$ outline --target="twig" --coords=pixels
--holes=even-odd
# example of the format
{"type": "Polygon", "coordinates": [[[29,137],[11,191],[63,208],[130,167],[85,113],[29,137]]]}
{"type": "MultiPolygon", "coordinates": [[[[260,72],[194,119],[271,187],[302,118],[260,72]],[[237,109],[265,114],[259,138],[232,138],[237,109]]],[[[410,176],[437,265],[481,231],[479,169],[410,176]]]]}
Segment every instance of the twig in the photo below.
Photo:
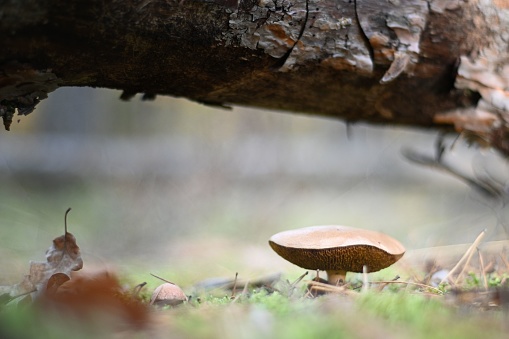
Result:
{"type": "Polygon", "coordinates": [[[479,249],[480,248],[476,248],[479,258],[481,273],[483,280],[484,287],[487,292],[488,289],[488,283],[485,270],[483,259],[482,255],[479,249]]]}
{"type": "Polygon", "coordinates": [[[495,264],[493,260],[489,260],[491,261],[485,266],[483,271],[486,273],[492,272],[494,269],[495,264]]]}
{"type": "Polygon", "coordinates": [[[139,294],[141,290],[141,289],[148,283],[144,282],[142,283],[141,283],[135,286],[133,290],[133,295],[134,297],[138,297],[139,294]]]}
{"type": "MultiPolygon", "coordinates": [[[[314,281],[310,281],[309,283],[313,288],[313,289],[327,292],[342,293],[349,293],[347,289],[343,286],[336,286],[322,283],[314,281]]],[[[389,281],[374,281],[369,284],[394,284],[392,283],[400,284],[413,285],[433,290],[437,292],[438,294],[443,295],[442,291],[432,286],[414,282],[399,281],[395,280],[389,281]]]]}
{"type": "Polygon", "coordinates": [[[422,154],[410,149],[403,149],[402,154],[407,160],[420,165],[428,166],[432,168],[441,170],[457,178],[484,196],[494,199],[499,199],[504,197],[505,193],[501,184],[494,180],[473,178],[461,173],[450,165],[444,163],[443,158],[446,148],[444,144],[444,134],[442,133],[437,138],[435,146],[435,153],[434,157],[422,154]]]}
{"type": "Polygon", "coordinates": [[[288,297],[289,297],[292,295],[294,290],[295,290],[296,286],[309,272],[307,271],[304,273],[299,277],[292,283],[291,283],[287,280],[288,284],[289,282],[288,297]]]}
{"type": "Polygon", "coordinates": [[[439,289],[432,286],[420,283],[413,282],[399,281],[393,280],[391,281],[381,281],[371,282],[371,284],[389,284],[393,283],[400,284],[413,285],[425,288],[431,289],[435,291],[440,294],[443,294],[443,292],[439,289]]]}
{"type": "Polygon", "coordinates": [[[299,277],[292,283],[290,285],[291,288],[295,288],[296,285],[307,275],[308,275],[309,272],[307,271],[299,277]]]}
{"type": "MultiPolygon", "coordinates": [[[[342,293],[346,293],[347,290],[345,289],[337,289],[340,287],[332,285],[326,286],[317,286],[313,285],[312,287],[314,291],[321,291],[325,292],[338,293],[338,294],[342,293]]],[[[311,294],[309,291],[308,293],[311,295],[311,294]]]]}
{"type": "MultiPolygon", "coordinates": [[[[239,272],[236,272],[233,285],[232,289],[232,293],[230,298],[233,299],[235,298],[235,293],[237,285],[238,273],[239,272]]],[[[247,283],[244,285],[247,286],[247,283]]]]}
{"type": "Polygon", "coordinates": [[[466,261],[465,265],[463,269],[458,276],[455,282],[454,283],[455,286],[459,278],[463,273],[473,253],[473,249],[477,247],[486,233],[486,229],[480,233],[458,262],[442,280],[440,284],[444,283],[445,281],[449,281],[449,279],[460,266],[464,262],[466,261]]]}
{"type": "Polygon", "coordinates": [[[308,285],[309,286],[310,286],[309,290],[313,289],[319,291],[331,292],[336,293],[349,293],[347,289],[346,289],[344,285],[340,286],[331,285],[326,283],[322,283],[317,281],[311,280],[308,285]]]}
{"type": "MultiPolygon", "coordinates": [[[[378,291],[381,292],[383,289],[388,283],[383,283],[378,287],[378,291]]],[[[396,281],[400,279],[400,277],[401,276],[397,275],[390,281],[396,281]]]]}
{"type": "Polygon", "coordinates": [[[11,301],[21,297],[26,296],[32,293],[37,291],[37,288],[33,288],[31,291],[25,292],[14,296],[10,296],[10,299],[11,301]]]}
{"type": "Polygon", "coordinates": [[[249,280],[245,282],[242,292],[237,296],[233,298],[233,293],[232,295],[232,299],[233,299],[231,303],[235,303],[242,297],[246,295],[247,295],[248,288],[249,284],[249,280]]]}
{"type": "Polygon", "coordinates": [[[249,280],[248,279],[245,283],[243,290],[241,294],[242,296],[247,295],[248,288],[249,284],[249,280]]]}
{"type": "Polygon", "coordinates": [[[479,235],[469,249],[469,253],[462,270],[461,271],[457,277],[454,284],[457,285],[460,279],[466,270],[474,253],[474,248],[477,248],[480,243],[481,243],[482,239],[486,233],[487,230],[485,228],[479,235]]]}
{"type": "Polygon", "coordinates": [[[504,263],[506,267],[507,270],[509,270],[509,263],[508,261],[503,254],[506,254],[505,248],[502,254],[501,252],[499,255],[501,259],[504,263]]]}
{"type": "Polygon", "coordinates": [[[175,285],[174,283],[165,279],[154,274],[151,273],[149,274],[156,278],[168,283],[173,284],[171,285],[175,285]]]}

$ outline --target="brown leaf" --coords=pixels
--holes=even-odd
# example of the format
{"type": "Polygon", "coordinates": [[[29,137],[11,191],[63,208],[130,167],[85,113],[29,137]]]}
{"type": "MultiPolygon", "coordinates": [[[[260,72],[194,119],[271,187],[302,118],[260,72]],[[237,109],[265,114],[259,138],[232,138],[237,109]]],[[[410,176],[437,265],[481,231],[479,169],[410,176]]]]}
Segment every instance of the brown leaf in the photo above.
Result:
{"type": "Polygon", "coordinates": [[[76,242],[76,238],[71,233],[67,232],[66,234],[56,238],[53,240],[53,244],[46,252],[47,263],[51,266],[55,273],[61,272],[69,275],[71,271],[75,271],[80,270],[83,266],[83,262],[81,256],[79,247],[76,242]]]}
{"type": "Polygon", "coordinates": [[[69,276],[63,273],[56,273],[51,276],[47,283],[46,289],[46,293],[51,294],[55,294],[60,286],[64,283],[70,280],[69,276]]]}
{"type": "Polygon", "coordinates": [[[73,274],[70,280],[66,281],[58,288],[54,294],[50,294],[41,300],[42,305],[51,306],[58,311],[61,310],[67,315],[74,314],[79,320],[98,319],[115,325],[120,324],[125,324],[131,327],[139,328],[145,326],[148,322],[149,315],[147,307],[138,300],[122,289],[115,275],[106,272],[102,272],[94,275],[86,274],[73,274]]]}

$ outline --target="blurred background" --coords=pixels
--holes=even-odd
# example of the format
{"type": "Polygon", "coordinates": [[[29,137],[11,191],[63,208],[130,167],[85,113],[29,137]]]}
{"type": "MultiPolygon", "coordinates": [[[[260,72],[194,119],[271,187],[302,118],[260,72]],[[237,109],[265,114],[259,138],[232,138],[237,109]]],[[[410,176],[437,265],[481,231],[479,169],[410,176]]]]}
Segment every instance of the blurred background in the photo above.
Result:
{"type": "MultiPolygon", "coordinates": [[[[408,148],[433,156],[437,132],[356,124],[348,127],[341,121],[301,115],[237,107],[232,110],[219,110],[176,98],[159,97],[154,101],[141,101],[139,95],[129,102],[119,101],[120,91],[84,88],[60,88],[40,104],[32,114],[13,124],[10,132],[0,131],[0,246],[1,284],[18,282],[27,273],[29,260],[45,261],[44,253],[53,239],[64,233],[64,212],[70,206],[69,231],[75,235],[82,251],[85,267],[155,273],[177,282],[189,282],[215,276],[233,277],[236,272],[248,279],[262,274],[303,271],[274,255],[267,242],[271,235],[284,230],[322,224],[341,224],[385,232],[399,239],[410,252],[423,248],[472,242],[483,229],[488,228],[487,241],[506,239],[508,213],[502,203],[487,199],[459,180],[445,173],[408,162],[401,154],[401,149],[408,148]]],[[[445,156],[448,162],[469,175],[495,175],[508,183],[509,166],[493,152],[470,148],[461,139],[445,156]]]]}

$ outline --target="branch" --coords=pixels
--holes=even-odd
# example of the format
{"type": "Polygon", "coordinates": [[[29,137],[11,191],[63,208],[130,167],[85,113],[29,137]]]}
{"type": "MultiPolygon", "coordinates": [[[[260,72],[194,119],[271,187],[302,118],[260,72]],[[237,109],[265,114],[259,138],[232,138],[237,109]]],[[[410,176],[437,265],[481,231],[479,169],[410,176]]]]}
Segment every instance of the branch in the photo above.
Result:
{"type": "Polygon", "coordinates": [[[494,147],[509,156],[509,38],[509,6],[506,1],[494,0],[447,1],[443,0],[414,0],[381,2],[374,0],[339,1],[335,0],[131,0],[124,1],[84,0],[28,0],[12,1],[0,0],[2,48],[0,52],[0,114],[8,130],[16,109],[19,114],[27,114],[52,91],[61,86],[82,86],[103,87],[124,90],[121,98],[126,100],[140,92],[147,100],[158,95],[182,96],[198,102],[218,106],[243,105],[327,116],[352,122],[361,121],[438,128],[463,132],[477,142],[494,147]]]}

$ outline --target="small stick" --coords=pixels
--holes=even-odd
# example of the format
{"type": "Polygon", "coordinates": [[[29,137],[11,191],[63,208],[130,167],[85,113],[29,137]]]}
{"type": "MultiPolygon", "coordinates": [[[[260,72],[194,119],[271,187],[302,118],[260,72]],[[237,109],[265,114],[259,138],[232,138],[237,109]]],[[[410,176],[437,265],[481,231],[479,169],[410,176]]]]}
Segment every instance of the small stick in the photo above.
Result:
{"type": "Polygon", "coordinates": [[[133,295],[134,297],[138,297],[139,294],[141,290],[141,289],[148,283],[144,282],[142,283],[141,283],[135,286],[133,290],[133,295]]]}
{"type": "Polygon", "coordinates": [[[248,287],[250,282],[251,281],[247,280],[244,285],[243,292],[242,290],[241,296],[243,296],[247,295],[248,289],[248,287]]]}
{"type": "Polygon", "coordinates": [[[393,283],[398,284],[402,284],[413,285],[434,290],[440,294],[443,294],[443,292],[437,288],[434,287],[429,285],[413,282],[399,281],[394,280],[390,281],[375,281],[370,283],[373,284],[389,284],[393,283]]]}
{"type": "Polygon", "coordinates": [[[304,273],[299,277],[292,283],[290,285],[292,288],[296,286],[296,284],[297,284],[307,275],[308,275],[309,272],[307,271],[304,273]]]}
{"type": "MultiPolygon", "coordinates": [[[[325,286],[319,286],[313,285],[312,288],[316,291],[320,291],[336,293],[342,293],[346,291],[346,290],[341,289],[337,289],[338,287],[333,285],[325,286]]],[[[309,294],[311,293],[309,292],[308,292],[309,294]]]]}
{"type": "Polygon", "coordinates": [[[165,279],[154,274],[151,273],[149,274],[156,278],[161,280],[167,283],[169,283],[173,285],[175,285],[174,283],[165,279]]]}
{"type": "Polygon", "coordinates": [[[484,268],[484,272],[487,273],[492,271],[493,268],[494,270],[494,265],[495,265],[494,261],[490,260],[490,261],[484,268]]]}
{"type": "Polygon", "coordinates": [[[10,299],[11,301],[21,297],[26,296],[32,293],[37,291],[37,288],[33,288],[33,290],[19,294],[14,296],[10,296],[10,299]]]}
{"type": "Polygon", "coordinates": [[[476,239],[469,250],[469,254],[467,259],[462,270],[457,277],[455,281],[455,285],[457,285],[459,280],[466,270],[474,253],[474,248],[477,248],[480,243],[486,232],[486,228],[485,230],[481,232],[481,233],[476,239]]]}
{"type": "Polygon", "coordinates": [[[233,299],[231,303],[235,303],[242,297],[246,295],[247,295],[248,288],[249,284],[249,280],[245,282],[242,292],[238,296],[234,297],[233,296],[233,292],[231,299],[233,299]]]}
{"type": "Polygon", "coordinates": [[[453,283],[455,284],[457,283],[459,278],[462,274],[466,267],[473,253],[473,248],[476,248],[486,233],[486,229],[480,233],[458,262],[450,271],[447,275],[447,276],[443,278],[440,284],[444,283],[445,281],[449,281],[449,279],[460,266],[464,262],[466,261],[465,265],[463,269],[458,276],[455,282],[453,283]]]}
{"type": "MultiPolygon", "coordinates": [[[[239,272],[236,272],[233,285],[232,289],[232,293],[230,298],[233,299],[235,298],[235,293],[237,285],[238,273],[239,272]]],[[[247,282],[246,285],[244,286],[247,286],[247,282]]]]}
{"type": "Polygon", "coordinates": [[[293,293],[297,284],[310,272],[307,271],[304,273],[299,277],[292,283],[291,282],[289,288],[288,293],[288,297],[290,297],[293,293]]]}
{"type": "MultiPolygon", "coordinates": [[[[380,284],[379,288],[378,286],[378,290],[380,293],[383,289],[387,284],[388,283],[382,283],[384,284],[380,284]]],[[[401,276],[397,275],[390,281],[396,281],[400,279],[400,277],[401,276]]]]}
{"type": "Polygon", "coordinates": [[[506,265],[506,269],[509,270],[509,263],[507,259],[502,255],[505,254],[505,250],[504,249],[504,253],[500,253],[499,255],[501,259],[504,263],[506,265]]]}
{"type": "Polygon", "coordinates": [[[482,255],[478,247],[477,249],[476,247],[479,258],[480,266],[481,270],[481,274],[483,278],[483,282],[485,290],[487,291],[488,289],[488,283],[486,275],[485,268],[482,255]]]}
{"type": "Polygon", "coordinates": [[[322,283],[317,281],[312,280],[309,282],[309,286],[310,286],[314,289],[323,291],[336,292],[338,292],[337,293],[346,291],[346,290],[343,284],[343,286],[339,286],[331,285],[326,283],[322,283]]]}

